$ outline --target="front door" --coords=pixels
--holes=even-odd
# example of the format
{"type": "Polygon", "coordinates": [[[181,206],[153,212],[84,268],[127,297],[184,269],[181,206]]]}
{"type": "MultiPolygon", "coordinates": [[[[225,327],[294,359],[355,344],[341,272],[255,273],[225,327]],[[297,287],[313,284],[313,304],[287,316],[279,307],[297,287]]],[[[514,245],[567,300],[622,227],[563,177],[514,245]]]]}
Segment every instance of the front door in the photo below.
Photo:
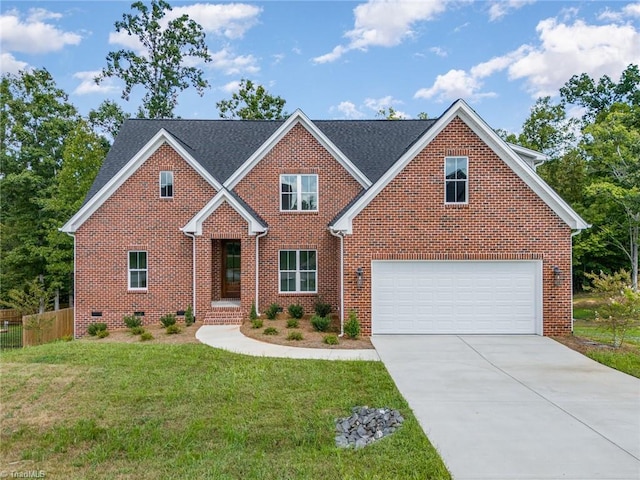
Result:
{"type": "Polygon", "coordinates": [[[238,240],[224,240],[222,243],[222,287],[221,298],[240,298],[241,258],[241,242],[238,240]]]}

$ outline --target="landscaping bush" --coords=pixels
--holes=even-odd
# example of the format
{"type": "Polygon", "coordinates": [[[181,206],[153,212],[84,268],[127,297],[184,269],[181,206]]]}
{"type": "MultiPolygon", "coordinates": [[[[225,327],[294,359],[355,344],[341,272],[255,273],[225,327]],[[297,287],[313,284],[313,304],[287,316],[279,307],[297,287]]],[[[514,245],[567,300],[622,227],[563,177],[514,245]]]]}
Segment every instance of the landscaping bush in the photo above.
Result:
{"type": "Polygon", "coordinates": [[[344,331],[346,335],[353,339],[357,339],[360,334],[360,325],[355,310],[351,310],[347,321],[344,325],[344,331]]]}
{"type": "Polygon", "coordinates": [[[323,341],[325,344],[332,345],[337,345],[339,342],[337,335],[333,334],[331,334],[323,337],[323,341]]]}
{"type": "Polygon", "coordinates": [[[325,317],[317,315],[314,315],[310,321],[314,330],[321,332],[327,331],[330,325],[331,321],[330,317],[325,317]]]}
{"type": "Polygon", "coordinates": [[[124,323],[127,328],[132,329],[136,327],[140,327],[142,325],[142,321],[140,317],[133,315],[128,315],[130,316],[125,316],[123,319],[124,323]]]}
{"type": "Polygon", "coordinates": [[[320,317],[327,317],[331,312],[332,308],[330,304],[325,302],[321,298],[317,300],[314,306],[315,313],[320,317]]]}
{"type": "Polygon", "coordinates": [[[186,310],[185,313],[185,324],[186,326],[190,326],[194,324],[195,322],[195,318],[193,314],[193,309],[191,305],[189,305],[186,310]]]}
{"type": "Polygon", "coordinates": [[[287,339],[288,340],[298,341],[303,340],[303,336],[302,332],[298,331],[293,331],[288,334],[287,339]]]}
{"type": "Polygon", "coordinates": [[[299,320],[296,318],[291,318],[287,320],[287,328],[298,328],[299,324],[299,320]]]}
{"type": "Polygon", "coordinates": [[[138,326],[130,328],[131,333],[134,335],[140,335],[144,333],[145,331],[144,327],[140,326],[138,326]]]}
{"type": "Polygon", "coordinates": [[[275,320],[280,309],[280,307],[277,303],[273,303],[266,309],[265,314],[269,320],[275,320]]]}
{"type": "Polygon", "coordinates": [[[267,327],[263,332],[264,335],[276,335],[278,334],[278,330],[274,327],[267,327]]]}
{"type": "Polygon", "coordinates": [[[181,332],[181,328],[177,325],[175,324],[173,324],[166,327],[166,334],[177,334],[181,332]]]}
{"type": "Polygon", "coordinates": [[[176,325],[176,318],[174,314],[165,314],[167,315],[163,315],[160,319],[160,322],[164,328],[166,328],[172,325],[176,325]]]}
{"type": "Polygon", "coordinates": [[[69,342],[73,340],[74,339],[73,335],[63,335],[65,336],[61,337],[61,340],[65,342],[69,342]]]}
{"type": "Polygon", "coordinates": [[[151,332],[143,332],[140,337],[140,341],[148,341],[153,339],[154,338],[151,332]]]}
{"type": "Polygon", "coordinates": [[[287,310],[290,317],[294,319],[301,319],[304,315],[304,308],[299,304],[293,304],[288,306],[287,310]]]}
{"type": "Polygon", "coordinates": [[[252,328],[257,329],[261,328],[263,327],[263,323],[262,319],[257,318],[252,320],[251,319],[252,328]]]}
{"type": "Polygon", "coordinates": [[[87,333],[92,336],[97,336],[99,331],[106,331],[107,327],[106,323],[99,322],[95,322],[90,324],[87,329],[87,333]]]}
{"type": "Polygon", "coordinates": [[[99,330],[96,334],[97,337],[103,339],[101,338],[105,338],[110,335],[108,330],[99,330]]]}
{"type": "Polygon", "coordinates": [[[249,317],[251,321],[258,319],[258,317],[255,302],[252,302],[250,313],[249,317]]]}

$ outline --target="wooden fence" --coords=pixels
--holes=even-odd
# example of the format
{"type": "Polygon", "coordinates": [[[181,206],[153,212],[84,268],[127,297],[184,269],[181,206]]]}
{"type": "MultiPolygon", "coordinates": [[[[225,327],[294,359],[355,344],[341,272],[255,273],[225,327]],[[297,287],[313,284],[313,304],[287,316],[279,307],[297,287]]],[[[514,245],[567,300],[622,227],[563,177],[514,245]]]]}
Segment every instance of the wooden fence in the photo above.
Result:
{"type": "Polygon", "coordinates": [[[4,323],[4,321],[13,322],[17,322],[21,321],[21,317],[20,313],[16,310],[12,309],[0,309],[0,323],[4,323]]]}
{"type": "Polygon", "coordinates": [[[73,335],[74,319],[74,308],[67,308],[38,315],[22,316],[23,328],[23,346],[31,346],[49,342],[66,336],[73,335]],[[37,319],[40,316],[40,323],[43,328],[35,329],[27,327],[31,320],[37,319]]]}

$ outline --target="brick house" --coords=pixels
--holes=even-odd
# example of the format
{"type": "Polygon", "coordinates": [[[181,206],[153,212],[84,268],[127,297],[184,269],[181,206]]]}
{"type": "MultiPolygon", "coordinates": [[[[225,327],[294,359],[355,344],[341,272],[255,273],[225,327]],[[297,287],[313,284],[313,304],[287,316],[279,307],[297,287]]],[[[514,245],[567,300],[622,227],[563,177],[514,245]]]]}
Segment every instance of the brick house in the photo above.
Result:
{"type": "Polygon", "coordinates": [[[81,209],[61,228],[75,239],[75,335],[82,336],[91,322],[102,321],[114,328],[123,326],[123,315],[141,314],[146,324],[158,322],[160,316],[193,307],[198,322],[206,324],[242,323],[254,302],[260,312],[274,301],[283,307],[299,302],[310,313],[318,297],[331,304],[342,320],[355,309],[365,335],[388,333],[508,333],[553,335],[569,333],[572,328],[571,235],[589,226],[534,172],[545,156],[505,142],[461,99],[436,120],[310,121],[299,109],[284,121],[196,120],[129,120],[123,125],[81,209]]]}

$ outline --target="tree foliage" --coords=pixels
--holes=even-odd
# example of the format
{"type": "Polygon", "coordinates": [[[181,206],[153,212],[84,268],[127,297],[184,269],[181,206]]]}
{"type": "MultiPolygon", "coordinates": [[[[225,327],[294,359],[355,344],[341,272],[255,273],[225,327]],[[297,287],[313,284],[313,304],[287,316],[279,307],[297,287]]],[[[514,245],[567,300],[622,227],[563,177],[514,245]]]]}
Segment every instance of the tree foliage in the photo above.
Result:
{"type": "Polygon", "coordinates": [[[252,81],[247,79],[241,79],[238,92],[233,93],[230,99],[222,100],[216,103],[221,118],[232,119],[257,120],[278,120],[286,118],[288,114],[283,110],[286,102],[282,97],[270,95],[262,85],[256,84],[252,81]]]}
{"type": "Polygon", "coordinates": [[[87,117],[87,121],[90,127],[97,133],[109,141],[115,138],[125,120],[131,116],[128,113],[124,112],[118,104],[111,100],[104,100],[97,108],[90,111],[87,117]]]}
{"type": "Polygon", "coordinates": [[[141,53],[126,48],[110,52],[106,57],[107,65],[95,79],[98,84],[108,77],[119,77],[125,84],[121,97],[129,101],[133,88],[138,85],[142,86],[146,91],[143,102],[138,111],[138,117],[159,118],[173,118],[178,94],[192,85],[201,96],[208,85],[202,69],[194,65],[195,60],[207,62],[211,60],[205,41],[205,34],[201,26],[186,15],[167,20],[167,15],[172,9],[169,3],[163,0],[152,0],[150,7],[141,1],[133,2],[131,7],[135,12],[123,14],[122,20],[115,22],[117,33],[124,32],[140,41],[141,53]]]}

